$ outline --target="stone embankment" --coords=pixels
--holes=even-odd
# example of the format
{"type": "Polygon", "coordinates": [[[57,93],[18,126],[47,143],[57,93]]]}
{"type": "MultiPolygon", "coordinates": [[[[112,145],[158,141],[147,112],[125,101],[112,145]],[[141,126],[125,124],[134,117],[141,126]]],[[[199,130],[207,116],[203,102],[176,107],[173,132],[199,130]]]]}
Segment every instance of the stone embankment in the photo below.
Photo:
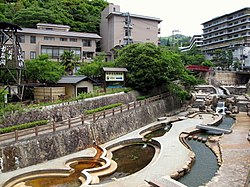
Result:
{"type": "Polygon", "coordinates": [[[82,114],[86,110],[97,108],[112,104],[118,103],[122,103],[124,104],[129,103],[135,101],[139,93],[132,91],[134,92],[124,93],[123,92],[114,94],[101,96],[82,100],[69,102],[58,104],[47,106],[41,108],[37,108],[29,109],[28,111],[24,112],[17,112],[5,117],[1,125],[4,126],[11,126],[17,124],[21,124],[34,121],[46,119],[57,122],[60,121],[67,120],[65,119],[76,117],[82,114]]]}
{"type": "Polygon", "coordinates": [[[29,138],[10,145],[0,146],[0,171],[5,172],[10,171],[44,162],[53,159],[61,157],[87,148],[93,146],[93,140],[98,144],[102,144],[109,141],[133,131],[154,121],[159,117],[166,115],[166,113],[179,109],[181,106],[180,100],[173,96],[168,97],[142,106],[119,114],[102,119],[97,120],[95,123],[91,122],[90,123],[71,128],[72,129],[58,131],[47,134],[41,134],[35,138],[29,138]]]}

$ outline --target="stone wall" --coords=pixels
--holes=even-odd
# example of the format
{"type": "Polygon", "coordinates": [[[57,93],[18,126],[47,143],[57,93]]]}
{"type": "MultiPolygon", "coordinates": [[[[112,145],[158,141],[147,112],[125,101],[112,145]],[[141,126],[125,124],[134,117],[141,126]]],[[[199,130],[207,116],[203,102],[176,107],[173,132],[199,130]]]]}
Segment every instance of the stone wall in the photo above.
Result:
{"type": "Polygon", "coordinates": [[[107,118],[98,120],[95,124],[84,125],[65,130],[59,131],[54,133],[39,135],[36,139],[32,138],[9,145],[4,146],[0,146],[0,171],[5,172],[10,171],[40,163],[85,149],[92,146],[94,140],[98,144],[104,143],[121,136],[146,125],[154,121],[159,117],[163,116],[167,113],[180,108],[181,104],[178,99],[171,95],[170,97],[154,102],[142,106],[107,118]]]}
{"type": "Polygon", "coordinates": [[[238,84],[238,82],[237,77],[235,72],[227,71],[213,71],[215,72],[211,72],[207,78],[209,83],[213,85],[233,85],[238,84]]]}
{"type": "Polygon", "coordinates": [[[57,122],[66,119],[75,117],[80,115],[83,114],[84,110],[87,110],[97,108],[108,105],[116,103],[122,103],[124,104],[135,101],[137,96],[139,95],[137,92],[133,91],[134,92],[124,93],[120,93],[86,99],[79,101],[70,102],[54,105],[49,106],[37,109],[32,109],[28,111],[24,112],[18,112],[5,117],[5,118],[0,126],[5,127],[34,121],[46,119],[51,120],[53,120],[57,122]]]}

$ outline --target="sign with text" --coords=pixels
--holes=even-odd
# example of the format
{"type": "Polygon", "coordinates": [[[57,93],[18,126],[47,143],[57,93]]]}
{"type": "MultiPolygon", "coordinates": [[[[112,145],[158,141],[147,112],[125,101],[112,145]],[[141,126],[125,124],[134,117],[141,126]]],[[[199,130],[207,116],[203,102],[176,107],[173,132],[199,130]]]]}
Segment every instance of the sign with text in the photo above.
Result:
{"type": "Polygon", "coordinates": [[[108,81],[124,81],[124,73],[122,72],[106,72],[105,75],[105,80],[108,81]]]}

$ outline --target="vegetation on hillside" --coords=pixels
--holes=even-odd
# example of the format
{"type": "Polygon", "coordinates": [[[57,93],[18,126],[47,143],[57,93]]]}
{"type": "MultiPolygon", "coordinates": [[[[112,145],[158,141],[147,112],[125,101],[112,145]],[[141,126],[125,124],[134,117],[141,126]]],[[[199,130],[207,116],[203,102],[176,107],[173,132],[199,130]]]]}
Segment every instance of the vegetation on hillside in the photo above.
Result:
{"type": "Polygon", "coordinates": [[[99,33],[99,27],[101,12],[109,3],[104,0],[43,0],[0,0],[0,20],[9,22],[14,23],[22,27],[31,28],[35,28],[37,23],[47,23],[69,25],[72,31],[91,32],[95,33],[99,33]]]}
{"type": "Polygon", "coordinates": [[[192,37],[185,36],[180,34],[176,34],[174,35],[162,37],[160,39],[160,45],[163,46],[169,46],[167,47],[174,46],[178,47],[183,46],[187,46],[191,43],[189,42],[191,38],[192,37]]]}

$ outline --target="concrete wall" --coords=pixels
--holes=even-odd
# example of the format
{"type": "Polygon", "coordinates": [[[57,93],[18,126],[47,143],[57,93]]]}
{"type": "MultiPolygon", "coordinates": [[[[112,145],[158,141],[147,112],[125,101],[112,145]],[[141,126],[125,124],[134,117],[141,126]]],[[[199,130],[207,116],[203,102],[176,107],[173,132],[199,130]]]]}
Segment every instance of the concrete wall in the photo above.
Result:
{"type": "Polygon", "coordinates": [[[208,78],[209,83],[213,84],[214,85],[234,85],[238,83],[237,77],[235,72],[225,71],[213,71],[215,72],[211,72],[208,78]]]}
{"type": "Polygon", "coordinates": [[[180,108],[180,103],[178,99],[173,96],[169,97],[143,106],[129,111],[99,120],[94,124],[80,126],[70,129],[44,135],[39,135],[36,140],[33,138],[8,145],[0,146],[0,172],[5,172],[14,170],[43,162],[82,150],[92,146],[94,139],[99,145],[126,134],[134,130],[144,126],[154,121],[159,117],[166,115],[166,113],[180,108]]]}

